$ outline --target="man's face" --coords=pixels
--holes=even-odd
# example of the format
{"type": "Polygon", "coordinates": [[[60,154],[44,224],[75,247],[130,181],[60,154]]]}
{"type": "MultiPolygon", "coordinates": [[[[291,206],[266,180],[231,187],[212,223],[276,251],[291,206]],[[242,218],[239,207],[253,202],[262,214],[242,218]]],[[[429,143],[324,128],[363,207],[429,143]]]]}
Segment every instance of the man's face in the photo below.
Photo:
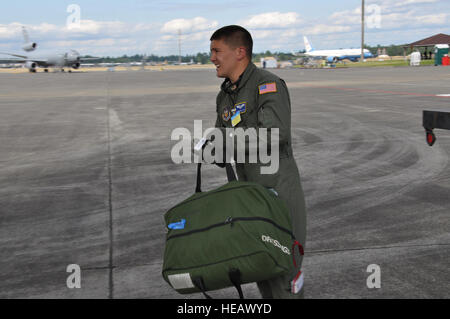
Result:
{"type": "Polygon", "coordinates": [[[210,48],[211,55],[210,59],[212,63],[216,66],[217,77],[222,78],[230,78],[233,71],[235,70],[239,60],[239,49],[233,49],[222,40],[212,40],[210,48]]]}

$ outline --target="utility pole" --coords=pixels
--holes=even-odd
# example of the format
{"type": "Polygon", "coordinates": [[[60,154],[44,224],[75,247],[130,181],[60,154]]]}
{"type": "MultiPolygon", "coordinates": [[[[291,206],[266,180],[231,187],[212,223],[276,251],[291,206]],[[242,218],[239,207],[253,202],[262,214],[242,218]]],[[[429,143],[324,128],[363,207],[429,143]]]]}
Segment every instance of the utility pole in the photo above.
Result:
{"type": "Polygon", "coordinates": [[[365,25],[365,2],[366,1],[362,0],[361,17],[362,24],[361,29],[362,27],[361,38],[361,62],[364,62],[364,35],[365,29],[364,31],[365,25]]]}
{"type": "Polygon", "coordinates": [[[178,30],[178,45],[179,57],[179,61],[178,59],[179,64],[181,64],[181,60],[182,62],[181,57],[181,30],[178,30]]]}

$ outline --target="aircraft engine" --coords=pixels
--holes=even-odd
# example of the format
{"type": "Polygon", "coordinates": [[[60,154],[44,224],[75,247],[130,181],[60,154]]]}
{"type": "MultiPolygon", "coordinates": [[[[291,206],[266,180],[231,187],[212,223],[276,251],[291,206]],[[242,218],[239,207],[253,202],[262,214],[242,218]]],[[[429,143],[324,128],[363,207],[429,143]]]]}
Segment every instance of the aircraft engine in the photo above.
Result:
{"type": "Polygon", "coordinates": [[[28,61],[25,63],[25,67],[29,69],[30,72],[36,72],[36,68],[37,66],[36,62],[28,61]]]}
{"type": "Polygon", "coordinates": [[[73,64],[72,67],[74,69],[78,69],[80,67],[80,63],[78,62],[77,62],[73,64]]]}
{"type": "Polygon", "coordinates": [[[22,47],[24,51],[30,52],[35,50],[37,47],[37,43],[35,43],[31,42],[26,44],[22,47]]]}
{"type": "Polygon", "coordinates": [[[326,57],[328,58],[326,59],[328,63],[337,63],[338,61],[337,57],[332,56],[328,56],[330,57],[326,57]]]}

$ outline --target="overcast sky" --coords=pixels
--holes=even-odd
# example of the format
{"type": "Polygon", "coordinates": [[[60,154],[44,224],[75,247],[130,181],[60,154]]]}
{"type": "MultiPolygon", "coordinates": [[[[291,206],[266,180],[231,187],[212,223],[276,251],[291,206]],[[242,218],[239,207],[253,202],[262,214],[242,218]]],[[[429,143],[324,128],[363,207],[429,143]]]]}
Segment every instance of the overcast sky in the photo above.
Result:
{"type": "MultiPolygon", "coordinates": [[[[286,0],[271,1],[233,0],[228,1],[184,0],[153,1],[145,0],[124,1],[120,0],[50,0],[28,1],[4,1],[0,15],[0,51],[20,52],[22,43],[21,25],[27,26],[31,39],[38,42],[40,53],[76,49],[82,54],[101,56],[120,56],[124,54],[156,54],[161,55],[178,54],[178,30],[181,30],[182,55],[209,51],[209,38],[214,30],[224,25],[238,24],[248,28],[254,39],[254,52],[270,50],[286,52],[297,51],[304,49],[303,36],[307,36],[316,49],[360,48],[360,38],[361,0],[324,0],[320,1],[286,0]],[[76,11],[67,12],[70,4],[76,4],[80,9],[80,24],[76,25],[76,11]]],[[[366,43],[372,46],[409,43],[439,33],[450,34],[450,0],[366,0],[366,43]]]]}

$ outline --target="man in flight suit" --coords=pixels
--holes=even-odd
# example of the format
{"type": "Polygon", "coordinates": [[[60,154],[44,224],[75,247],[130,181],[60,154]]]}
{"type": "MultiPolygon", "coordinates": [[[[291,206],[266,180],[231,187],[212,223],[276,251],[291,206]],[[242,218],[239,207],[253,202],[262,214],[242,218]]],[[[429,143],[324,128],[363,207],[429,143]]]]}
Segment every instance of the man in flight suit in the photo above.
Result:
{"type": "MultiPolygon", "coordinates": [[[[236,170],[239,180],[258,183],[277,192],[279,196],[287,205],[290,211],[294,236],[304,247],[306,235],[306,216],[304,196],[300,180],[299,172],[292,152],[291,129],[291,107],[289,94],[285,82],[272,73],[258,68],[251,62],[253,42],[250,33],[240,26],[226,26],[216,31],[211,38],[211,61],[216,67],[217,76],[225,79],[216,100],[217,112],[216,127],[220,128],[225,134],[225,128],[267,128],[269,132],[273,128],[279,128],[279,170],[273,174],[261,174],[261,163],[236,163],[236,170]],[[232,117],[238,113],[239,118],[232,117]]],[[[263,298],[303,298],[303,288],[296,294],[291,293],[291,282],[296,274],[294,269],[292,273],[266,281],[256,283],[263,298]]],[[[301,266],[301,257],[297,256],[297,265],[301,266]]]]}

